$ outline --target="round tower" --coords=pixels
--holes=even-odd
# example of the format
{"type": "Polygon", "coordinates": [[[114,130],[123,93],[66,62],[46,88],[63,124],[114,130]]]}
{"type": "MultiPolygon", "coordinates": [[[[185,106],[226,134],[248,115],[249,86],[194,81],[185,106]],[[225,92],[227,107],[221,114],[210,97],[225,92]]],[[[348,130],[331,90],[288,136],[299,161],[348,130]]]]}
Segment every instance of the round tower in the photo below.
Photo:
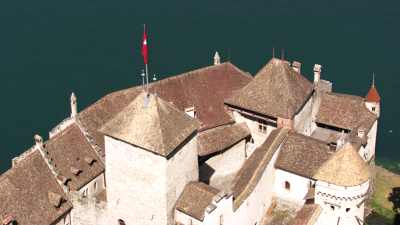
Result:
{"type": "Polygon", "coordinates": [[[335,225],[339,224],[354,225],[363,224],[364,218],[364,207],[365,199],[368,193],[370,176],[369,167],[360,156],[351,144],[347,144],[332,155],[330,159],[324,163],[316,173],[314,177],[317,180],[315,192],[315,203],[320,205],[322,209],[321,214],[316,224],[321,225],[335,225]]]}

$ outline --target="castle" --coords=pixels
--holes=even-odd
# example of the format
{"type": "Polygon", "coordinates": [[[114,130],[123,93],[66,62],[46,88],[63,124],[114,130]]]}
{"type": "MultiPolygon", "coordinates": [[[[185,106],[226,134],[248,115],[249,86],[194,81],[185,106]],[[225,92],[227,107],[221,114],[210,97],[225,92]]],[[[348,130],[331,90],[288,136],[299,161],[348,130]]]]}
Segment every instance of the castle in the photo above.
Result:
{"type": "Polygon", "coordinates": [[[371,189],[371,176],[369,167],[374,161],[378,119],[380,115],[380,98],[374,83],[365,97],[336,93],[332,89],[332,83],[323,79],[321,64],[314,65],[314,81],[310,81],[302,75],[301,63],[272,58],[254,77],[228,62],[221,63],[220,57],[216,52],[213,65],[151,83],[147,91],[142,85],[108,94],[79,113],[76,96],[72,94],[70,101],[72,114],[50,131],[48,141],[38,135],[34,136],[35,144],[21,155],[13,159],[11,168],[0,176],[0,225],[234,225],[261,225],[277,204],[287,204],[295,207],[297,213],[290,224],[297,225],[363,225],[365,200],[371,189]]]}

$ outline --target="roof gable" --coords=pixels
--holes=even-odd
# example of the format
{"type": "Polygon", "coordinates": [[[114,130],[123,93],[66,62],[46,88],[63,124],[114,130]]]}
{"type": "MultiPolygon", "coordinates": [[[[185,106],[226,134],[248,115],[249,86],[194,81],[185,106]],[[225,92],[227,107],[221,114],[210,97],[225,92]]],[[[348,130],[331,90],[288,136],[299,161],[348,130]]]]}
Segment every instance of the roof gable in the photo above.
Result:
{"type": "Polygon", "coordinates": [[[143,91],[126,107],[99,130],[107,135],[148,150],[152,152],[163,156],[167,156],[190,135],[199,127],[197,121],[176,108],[171,104],[152,94],[148,94],[143,91]]]}
{"type": "Polygon", "coordinates": [[[260,70],[252,81],[226,101],[226,103],[252,111],[274,117],[280,117],[290,119],[300,110],[310,96],[313,90],[313,86],[306,78],[296,71],[285,61],[273,58],[260,70]]]}

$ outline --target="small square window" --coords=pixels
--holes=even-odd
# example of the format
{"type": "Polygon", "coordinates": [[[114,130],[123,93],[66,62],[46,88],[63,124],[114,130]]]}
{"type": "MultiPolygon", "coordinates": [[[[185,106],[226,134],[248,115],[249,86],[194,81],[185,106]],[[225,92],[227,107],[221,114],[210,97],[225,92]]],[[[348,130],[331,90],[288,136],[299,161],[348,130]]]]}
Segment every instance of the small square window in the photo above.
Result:
{"type": "Polygon", "coordinates": [[[259,122],[258,127],[259,132],[263,133],[267,133],[267,125],[262,123],[260,123],[259,122]]]}

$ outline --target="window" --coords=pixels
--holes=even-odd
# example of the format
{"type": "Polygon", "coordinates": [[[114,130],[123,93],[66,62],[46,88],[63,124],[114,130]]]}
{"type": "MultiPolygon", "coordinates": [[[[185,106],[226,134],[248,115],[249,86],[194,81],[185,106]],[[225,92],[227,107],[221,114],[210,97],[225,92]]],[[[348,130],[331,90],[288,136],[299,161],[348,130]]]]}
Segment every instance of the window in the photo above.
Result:
{"type": "Polygon", "coordinates": [[[96,193],[97,189],[97,182],[95,180],[94,185],[94,190],[96,193]]]}
{"type": "Polygon", "coordinates": [[[377,107],[372,107],[372,111],[375,112],[376,108],[377,107]]]}
{"type": "Polygon", "coordinates": [[[330,207],[333,212],[335,210],[335,206],[331,205],[330,207]]]}
{"type": "Polygon", "coordinates": [[[87,197],[88,195],[88,189],[87,188],[85,189],[84,190],[82,194],[83,197],[87,197]]]}
{"type": "Polygon", "coordinates": [[[223,215],[220,215],[220,225],[223,225],[223,215]]]}
{"type": "Polygon", "coordinates": [[[262,123],[260,123],[259,122],[258,127],[259,132],[263,133],[267,133],[267,125],[262,123]]]}
{"type": "Polygon", "coordinates": [[[350,210],[350,208],[346,208],[346,212],[349,212],[350,210]]]}
{"type": "Polygon", "coordinates": [[[254,139],[251,137],[249,142],[252,144],[254,144],[254,139]]]}
{"type": "Polygon", "coordinates": [[[285,189],[289,191],[290,191],[290,183],[287,181],[285,181],[285,189]]]}
{"type": "Polygon", "coordinates": [[[118,219],[118,225],[126,225],[125,221],[121,219],[118,219]]]}

